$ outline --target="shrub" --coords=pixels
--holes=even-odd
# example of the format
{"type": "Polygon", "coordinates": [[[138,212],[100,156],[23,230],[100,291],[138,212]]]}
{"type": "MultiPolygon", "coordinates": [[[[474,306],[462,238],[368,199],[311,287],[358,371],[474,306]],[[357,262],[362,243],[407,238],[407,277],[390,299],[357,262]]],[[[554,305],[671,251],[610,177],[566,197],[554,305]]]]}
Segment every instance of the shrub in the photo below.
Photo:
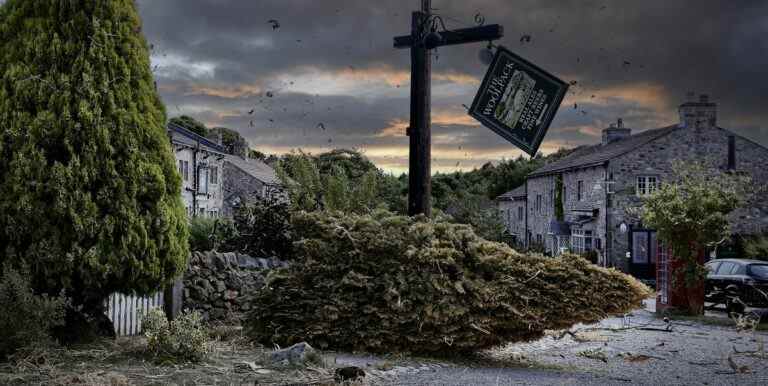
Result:
{"type": "Polygon", "coordinates": [[[202,252],[214,250],[218,250],[227,246],[236,235],[236,230],[232,221],[227,219],[221,218],[195,217],[190,220],[189,228],[190,232],[189,242],[191,251],[200,251],[202,252]]]}
{"type": "Polygon", "coordinates": [[[13,269],[6,265],[3,269],[0,279],[0,329],[0,360],[4,359],[19,349],[35,344],[45,344],[51,342],[51,328],[62,325],[64,321],[65,307],[67,303],[63,296],[54,297],[34,294],[30,284],[28,275],[13,269]]]}
{"type": "Polygon", "coordinates": [[[291,259],[293,252],[293,229],[290,221],[291,213],[290,204],[277,198],[269,198],[244,205],[236,209],[233,221],[236,234],[222,245],[220,249],[225,252],[235,251],[259,257],[275,257],[285,260],[291,259]]]}
{"type": "Polygon", "coordinates": [[[385,352],[405,351],[430,353],[471,351],[511,341],[523,341],[542,337],[544,330],[568,328],[577,323],[597,321],[610,314],[626,312],[639,306],[650,290],[634,279],[615,270],[598,267],[572,255],[556,258],[520,254],[506,246],[477,237],[470,226],[378,212],[372,215],[349,215],[301,212],[293,217],[295,232],[304,238],[296,242],[296,260],[287,268],[270,272],[265,289],[257,294],[245,326],[248,335],[264,344],[285,346],[305,340],[320,348],[385,352]]]}
{"type": "Polygon", "coordinates": [[[745,258],[761,260],[768,260],[768,234],[764,234],[762,235],[757,235],[745,237],[743,241],[743,245],[745,258]]]}
{"type": "Polygon", "coordinates": [[[142,317],[142,331],[147,339],[148,351],[158,358],[173,361],[189,361],[198,362],[204,360],[210,351],[207,332],[202,323],[202,316],[196,311],[186,311],[170,323],[161,309],[155,308],[142,317]]]}

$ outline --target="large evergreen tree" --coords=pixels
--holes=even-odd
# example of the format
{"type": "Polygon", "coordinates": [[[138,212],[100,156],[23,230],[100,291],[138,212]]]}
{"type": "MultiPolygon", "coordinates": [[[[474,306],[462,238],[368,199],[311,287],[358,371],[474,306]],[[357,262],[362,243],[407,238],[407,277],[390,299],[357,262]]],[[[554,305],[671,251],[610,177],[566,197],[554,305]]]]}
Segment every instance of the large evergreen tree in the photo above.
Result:
{"type": "Polygon", "coordinates": [[[148,293],[183,271],[188,253],[186,219],[180,196],[180,181],[164,126],[165,113],[151,75],[148,46],[141,33],[141,23],[133,0],[8,0],[0,9],[0,210],[0,263],[26,264],[32,272],[36,291],[52,293],[65,289],[76,305],[84,305],[86,310],[96,310],[107,295],[114,291],[148,293]]]}

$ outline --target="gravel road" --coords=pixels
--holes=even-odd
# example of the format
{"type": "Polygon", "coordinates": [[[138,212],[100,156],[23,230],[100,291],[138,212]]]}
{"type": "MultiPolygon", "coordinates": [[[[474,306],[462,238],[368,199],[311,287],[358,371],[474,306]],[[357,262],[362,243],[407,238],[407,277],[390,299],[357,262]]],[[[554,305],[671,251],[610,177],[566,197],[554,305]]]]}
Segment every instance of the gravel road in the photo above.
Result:
{"type": "Polygon", "coordinates": [[[556,332],[535,342],[510,345],[481,353],[471,364],[448,361],[392,359],[356,356],[336,356],[338,366],[353,365],[363,367],[367,374],[365,384],[398,385],[625,385],[633,384],[662,385],[768,385],[768,355],[760,355],[760,348],[768,339],[767,332],[739,331],[733,326],[719,326],[693,321],[670,321],[671,331],[667,331],[667,324],[652,313],[653,303],[649,302],[647,308],[634,311],[628,318],[610,318],[593,325],[580,325],[573,328],[574,335],[565,334],[561,339],[556,332]]]}

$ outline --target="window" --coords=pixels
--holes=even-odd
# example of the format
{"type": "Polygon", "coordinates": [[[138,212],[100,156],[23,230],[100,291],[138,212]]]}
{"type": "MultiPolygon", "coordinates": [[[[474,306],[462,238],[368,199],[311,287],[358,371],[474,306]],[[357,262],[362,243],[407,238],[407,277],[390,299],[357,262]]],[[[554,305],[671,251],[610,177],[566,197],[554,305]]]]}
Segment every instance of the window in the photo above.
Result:
{"type": "Polygon", "coordinates": [[[198,177],[198,193],[201,194],[208,194],[208,169],[203,167],[202,166],[199,170],[198,177]]]}
{"type": "Polygon", "coordinates": [[[179,160],[179,173],[184,181],[188,181],[189,179],[189,161],[179,160]]]}
{"type": "Polygon", "coordinates": [[[732,262],[728,262],[726,261],[721,264],[718,269],[716,274],[719,275],[730,275],[733,270],[737,268],[737,264],[732,262]]]}
{"type": "Polygon", "coordinates": [[[637,264],[649,264],[649,260],[648,241],[649,233],[644,231],[638,232],[632,232],[632,263],[637,264]]]}
{"type": "Polygon", "coordinates": [[[709,274],[715,274],[720,263],[721,262],[710,262],[705,265],[705,267],[709,274]]]}
{"type": "Polygon", "coordinates": [[[574,253],[578,254],[582,254],[592,250],[593,248],[593,239],[592,237],[593,233],[591,230],[573,229],[571,236],[571,242],[572,248],[574,253]]]}
{"type": "Polygon", "coordinates": [[[540,213],[541,213],[542,207],[542,197],[539,193],[536,197],[535,207],[537,212],[540,213]]]}
{"type": "Polygon", "coordinates": [[[655,176],[638,176],[636,186],[636,194],[639,196],[647,196],[652,194],[658,187],[658,178],[655,176]]]}
{"type": "Polygon", "coordinates": [[[614,176],[613,172],[607,172],[606,175],[606,193],[610,194],[614,194],[615,192],[615,183],[614,176]]]}
{"type": "Polygon", "coordinates": [[[218,182],[218,167],[211,167],[210,170],[210,175],[209,179],[211,184],[217,184],[218,182]]]}
{"type": "Polygon", "coordinates": [[[582,201],[583,199],[583,181],[579,180],[577,183],[577,199],[578,201],[582,201]]]}
{"type": "Polygon", "coordinates": [[[523,207],[521,206],[522,207],[518,207],[518,221],[523,221],[524,211],[523,212],[523,207]]]}

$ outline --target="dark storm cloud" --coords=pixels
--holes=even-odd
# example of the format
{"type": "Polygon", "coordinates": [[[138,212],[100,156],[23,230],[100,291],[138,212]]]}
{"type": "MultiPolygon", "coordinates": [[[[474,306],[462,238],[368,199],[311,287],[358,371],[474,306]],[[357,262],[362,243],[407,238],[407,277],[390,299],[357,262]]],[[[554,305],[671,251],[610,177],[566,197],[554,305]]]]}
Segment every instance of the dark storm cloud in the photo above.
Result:
{"type": "MultiPolygon", "coordinates": [[[[301,147],[363,146],[378,154],[375,149],[390,149],[399,155],[408,138],[381,135],[382,131],[397,132],[408,117],[408,51],[392,49],[392,37],[409,31],[410,11],[419,5],[417,1],[201,0],[138,0],[147,39],[154,44],[159,85],[170,114],[185,112],[210,122],[240,129],[256,147],[276,148],[301,147]],[[265,101],[264,92],[278,89],[276,96],[265,101]],[[269,19],[279,20],[280,28],[273,29],[269,19]],[[316,125],[323,122],[327,130],[318,132],[316,125]]],[[[595,142],[600,130],[620,116],[632,128],[645,129],[675,123],[676,107],[688,91],[709,94],[719,105],[720,124],[767,145],[766,119],[768,44],[768,1],[584,1],[486,0],[462,1],[432,0],[450,29],[471,26],[476,12],[484,15],[487,22],[503,24],[507,35],[500,43],[566,80],[578,81],[559,113],[546,140],[550,148],[595,142]],[[532,41],[521,43],[519,37],[527,33],[532,41]]],[[[433,109],[444,121],[435,123],[436,157],[444,159],[437,164],[454,164],[454,145],[474,154],[520,154],[492,132],[456,118],[471,99],[484,70],[476,55],[483,44],[438,49],[433,71],[444,76],[436,80],[433,109]],[[439,141],[455,141],[450,146],[439,141]]]]}

